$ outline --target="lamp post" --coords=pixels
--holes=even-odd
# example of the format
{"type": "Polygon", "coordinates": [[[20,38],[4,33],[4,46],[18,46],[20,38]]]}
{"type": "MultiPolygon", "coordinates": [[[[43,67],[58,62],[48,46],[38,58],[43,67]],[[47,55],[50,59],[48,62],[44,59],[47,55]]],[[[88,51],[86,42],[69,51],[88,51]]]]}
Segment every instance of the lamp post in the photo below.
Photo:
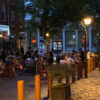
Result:
{"type": "Polygon", "coordinates": [[[47,32],[46,35],[46,45],[47,43],[46,47],[47,45],[47,51],[48,49],[49,41],[50,33],[47,32]]]}
{"type": "Polygon", "coordinates": [[[92,22],[92,18],[90,17],[85,17],[81,22],[81,23],[85,30],[84,31],[84,40],[85,40],[84,45],[85,57],[85,61],[87,58],[87,26],[89,26],[92,22]]]}
{"type": "Polygon", "coordinates": [[[0,34],[0,43],[1,41],[0,46],[0,55],[2,50],[2,48],[1,50],[3,43],[2,45],[2,40],[3,36],[4,35],[0,34]]]}

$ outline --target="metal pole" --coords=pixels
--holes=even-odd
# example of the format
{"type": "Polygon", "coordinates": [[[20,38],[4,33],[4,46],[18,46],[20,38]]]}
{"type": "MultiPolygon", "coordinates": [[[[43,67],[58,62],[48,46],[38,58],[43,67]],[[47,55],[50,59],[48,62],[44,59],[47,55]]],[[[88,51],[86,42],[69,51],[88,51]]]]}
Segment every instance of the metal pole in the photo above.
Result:
{"type": "Polygon", "coordinates": [[[85,27],[85,46],[84,44],[85,48],[84,46],[85,52],[85,63],[84,66],[85,64],[84,69],[85,72],[84,73],[86,79],[88,77],[87,70],[87,31],[85,27]]]}
{"type": "Polygon", "coordinates": [[[40,31],[41,30],[37,29],[37,47],[40,48],[40,31]]]}
{"type": "Polygon", "coordinates": [[[76,36],[76,50],[78,53],[78,29],[75,30],[76,36]]]}
{"type": "Polygon", "coordinates": [[[92,51],[92,27],[89,27],[89,51],[92,51]]]}
{"type": "Polygon", "coordinates": [[[31,30],[30,32],[30,48],[31,46],[31,30]]]}
{"type": "Polygon", "coordinates": [[[84,49],[85,53],[85,61],[87,58],[87,36],[86,38],[87,34],[87,31],[85,27],[85,46],[84,44],[85,48],[84,46],[85,51],[84,49]]]}
{"type": "Polygon", "coordinates": [[[62,31],[63,31],[63,35],[62,33],[63,37],[63,51],[64,53],[66,49],[65,44],[65,26],[62,31]]]}

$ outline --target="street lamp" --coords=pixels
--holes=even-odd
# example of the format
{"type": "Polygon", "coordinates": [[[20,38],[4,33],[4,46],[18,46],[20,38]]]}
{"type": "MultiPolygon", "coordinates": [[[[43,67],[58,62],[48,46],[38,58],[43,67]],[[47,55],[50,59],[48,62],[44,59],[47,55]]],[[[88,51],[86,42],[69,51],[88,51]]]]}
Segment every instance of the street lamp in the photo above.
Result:
{"type": "Polygon", "coordinates": [[[89,26],[92,22],[92,18],[90,17],[86,17],[82,19],[84,20],[81,21],[81,23],[85,30],[84,31],[84,45],[85,57],[85,62],[86,66],[85,64],[84,70],[85,78],[89,77],[88,76],[87,71],[87,62],[86,64],[87,57],[87,26],[89,26]]]}
{"type": "Polygon", "coordinates": [[[48,39],[50,36],[50,35],[47,31],[46,36],[48,39]]]}
{"type": "Polygon", "coordinates": [[[84,18],[84,24],[86,25],[90,25],[92,21],[92,18],[91,17],[88,17],[84,18]]]}
{"type": "Polygon", "coordinates": [[[81,23],[85,30],[83,31],[85,31],[84,34],[85,32],[84,36],[85,44],[84,42],[85,46],[84,44],[85,54],[85,61],[87,57],[86,53],[87,55],[87,26],[89,26],[92,22],[92,18],[90,17],[86,17],[82,19],[84,20],[81,21],[81,23]]]}
{"type": "Polygon", "coordinates": [[[48,31],[46,34],[46,46],[48,51],[49,47],[48,48],[50,40],[49,36],[50,38],[50,33],[48,31]]]}

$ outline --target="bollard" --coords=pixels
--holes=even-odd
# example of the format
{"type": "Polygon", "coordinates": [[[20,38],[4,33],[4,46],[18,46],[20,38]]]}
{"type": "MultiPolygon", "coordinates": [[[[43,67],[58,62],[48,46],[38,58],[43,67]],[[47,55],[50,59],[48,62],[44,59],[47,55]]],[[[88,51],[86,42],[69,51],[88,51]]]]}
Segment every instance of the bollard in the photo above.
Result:
{"type": "Polygon", "coordinates": [[[80,61],[80,78],[83,78],[83,66],[84,66],[82,61],[80,61]]]}
{"type": "Polygon", "coordinates": [[[91,72],[93,69],[94,65],[93,60],[94,60],[92,56],[91,61],[91,72]]]}
{"type": "Polygon", "coordinates": [[[96,67],[96,57],[94,55],[94,62],[93,71],[96,67]]]}
{"type": "Polygon", "coordinates": [[[84,61],[84,74],[85,78],[88,78],[88,68],[87,61],[84,61]]]}
{"type": "Polygon", "coordinates": [[[74,65],[71,65],[71,69],[72,79],[72,83],[76,82],[75,81],[76,71],[76,64],[72,64],[74,65]]]}
{"type": "Polygon", "coordinates": [[[17,92],[18,100],[24,100],[24,81],[22,80],[18,81],[17,82],[17,92]]]}
{"type": "Polygon", "coordinates": [[[35,78],[35,100],[41,100],[41,99],[40,86],[40,75],[36,75],[35,78]]]}
{"type": "Polygon", "coordinates": [[[77,74],[77,80],[80,80],[81,78],[81,74],[80,76],[81,72],[80,69],[81,71],[80,60],[77,64],[77,72],[78,76],[77,74]]]}
{"type": "Polygon", "coordinates": [[[48,73],[48,90],[49,94],[48,92],[49,98],[51,100],[51,94],[52,82],[52,77],[51,73],[48,73]]]}
{"type": "Polygon", "coordinates": [[[91,66],[91,59],[88,59],[88,74],[90,72],[91,66]]]}

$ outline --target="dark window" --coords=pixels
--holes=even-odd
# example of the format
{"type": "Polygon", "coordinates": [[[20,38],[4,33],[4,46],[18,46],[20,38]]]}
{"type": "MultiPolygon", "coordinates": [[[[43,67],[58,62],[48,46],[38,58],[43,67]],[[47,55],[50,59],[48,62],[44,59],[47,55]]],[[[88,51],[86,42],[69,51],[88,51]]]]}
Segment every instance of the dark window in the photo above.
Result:
{"type": "Polygon", "coordinates": [[[13,10],[11,13],[11,25],[14,26],[15,24],[15,14],[13,10]]]}
{"type": "Polygon", "coordinates": [[[6,21],[6,6],[4,5],[2,5],[2,21],[6,21]]]}

